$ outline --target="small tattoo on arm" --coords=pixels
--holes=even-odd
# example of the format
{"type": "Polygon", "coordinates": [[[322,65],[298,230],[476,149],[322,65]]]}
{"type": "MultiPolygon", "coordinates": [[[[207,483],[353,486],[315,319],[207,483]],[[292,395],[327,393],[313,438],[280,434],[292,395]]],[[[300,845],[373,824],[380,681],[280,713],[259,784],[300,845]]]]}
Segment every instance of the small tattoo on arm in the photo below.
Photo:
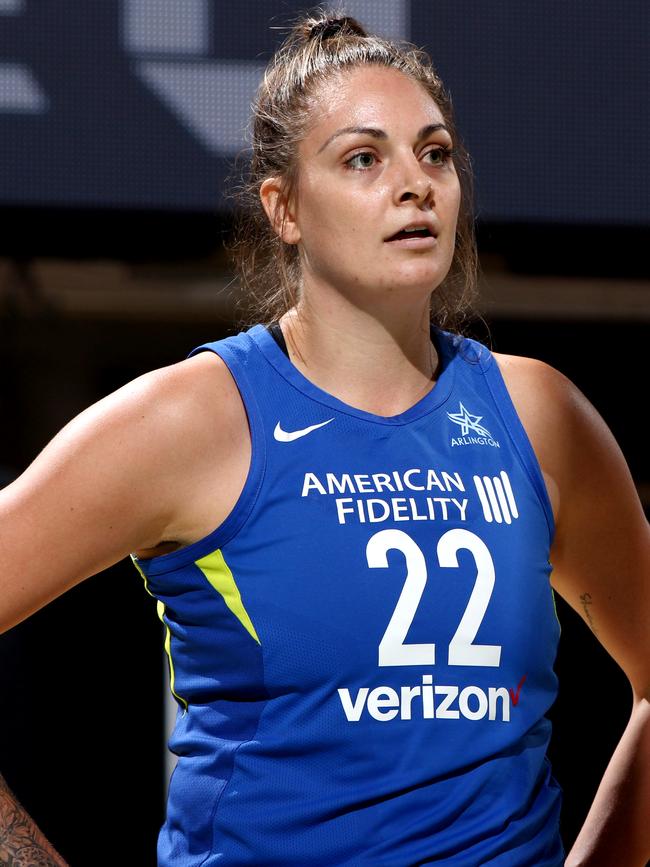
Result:
{"type": "Polygon", "coordinates": [[[586,592],[579,597],[584,609],[586,618],[591,629],[594,634],[597,634],[594,624],[593,618],[589,609],[589,606],[593,605],[591,593],[586,592]]]}

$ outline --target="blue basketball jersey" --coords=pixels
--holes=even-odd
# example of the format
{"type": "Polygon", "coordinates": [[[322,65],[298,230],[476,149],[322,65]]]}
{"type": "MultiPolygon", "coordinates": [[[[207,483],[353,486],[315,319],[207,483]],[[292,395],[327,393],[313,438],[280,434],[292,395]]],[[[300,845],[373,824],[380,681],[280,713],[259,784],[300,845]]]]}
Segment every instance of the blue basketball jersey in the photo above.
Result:
{"type": "Polygon", "coordinates": [[[160,867],[211,867],[217,865],[410,867],[414,865],[561,865],[564,859],[559,834],[560,791],[545,757],[551,728],[545,714],[557,695],[553,668],[559,631],[549,579],[553,515],[540,468],[492,355],[482,344],[435,329],[431,332],[442,363],[434,388],[404,413],[387,418],[354,408],[314,385],[294,366],[262,324],[248,331],[192,350],[217,352],[231,371],[246,408],[252,440],[252,460],[243,491],[228,518],[205,538],[174,552],[149,559],[133,557],[165,625],[177,719],[169,747],[179,757],[169,788],[167,816],[157,844],[160,867]]]}

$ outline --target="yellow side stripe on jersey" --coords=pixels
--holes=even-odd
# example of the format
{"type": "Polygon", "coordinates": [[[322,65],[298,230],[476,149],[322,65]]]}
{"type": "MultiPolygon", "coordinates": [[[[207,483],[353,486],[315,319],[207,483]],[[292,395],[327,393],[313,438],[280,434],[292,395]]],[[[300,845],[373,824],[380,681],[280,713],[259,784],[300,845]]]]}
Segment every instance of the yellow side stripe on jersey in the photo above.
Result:
{"type": "Polygon", "coordinates": [[[183,705],[186,711],[188,710],[188,702],[175,691],[175,674],[173,660],[171,650],[171,631],[164,619],[165,609],[165,604],[151,593],[146,576],[138,564],[135,557],[132,553],[130,556],[135,567],[143,579],[146,592],[157,600],[157,612],[158,616],[165,628],[165,632],[164,647],[168,658],[170,682],[170,689],[174,697],[179,703],[183,705]]]}
{"type": "Polygon", "coordinates": [[[561,633],[562,629],[560,619],[558,614],[556,600],[555,590],[551,587],[551,592],[555,616],[561,633]]]}
{"type": "Polygon", "coordinates": [[[195,565],[201,570],[210,584],[223,598],[228,607],[258,644],[261,643],[250,618],[243,604],[240,593],[230,569],[224,560],[222,551],[218,549],[208,555],[195,561],[195,565]]]}
{"type": "Polygon", "coordinates": [[[147,578],[138,563],[135,555],[132,552],[130,555],[133,564],[139,573],[143,580],[145,589],[148,594],[154,598],[156,598],[149,588],[147,578]]]}
{"type": "Polygon", "coordinates": [[[188,702],[176,692],[175,685],[175,673],[171,649],[171,632],[169,627],[164,618],[165,610],[165,606],[163,602],[158,599],[157,606],[158,615],[166,630],[164,646],[167,654],[169,665],[170,685],[170,689],[173,695],[179,703],[183,705],[186,712],[188,709],[188,702]]]}

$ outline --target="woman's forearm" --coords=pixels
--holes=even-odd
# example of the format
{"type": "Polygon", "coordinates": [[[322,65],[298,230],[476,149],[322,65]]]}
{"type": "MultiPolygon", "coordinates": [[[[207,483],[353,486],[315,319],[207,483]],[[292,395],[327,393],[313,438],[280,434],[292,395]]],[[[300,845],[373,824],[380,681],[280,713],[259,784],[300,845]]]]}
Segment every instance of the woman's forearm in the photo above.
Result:
{"type": "Polygon", "coordinates": [[[66,863],[50,844],[28,814],[24,810],[7,785],[4,779],[0,774],[0,867],[12,867],[17,864],[24,865],[38,865],[38,867],[66,867],[66,863]]]}
{"type": "Polygon", "coordinates": [[[650,701],[648,697],[635,700],[630,720],[605,772],[586,820],[565,863],[566,867],[610,867],[615,864],[630,867],[645,867],[650,857],[650,701]]]}

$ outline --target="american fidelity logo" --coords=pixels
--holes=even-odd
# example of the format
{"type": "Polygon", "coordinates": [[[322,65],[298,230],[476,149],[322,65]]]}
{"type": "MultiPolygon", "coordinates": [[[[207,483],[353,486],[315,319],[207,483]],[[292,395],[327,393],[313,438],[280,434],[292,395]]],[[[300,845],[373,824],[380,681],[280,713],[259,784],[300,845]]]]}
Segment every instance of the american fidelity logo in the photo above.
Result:
{"type": "Polygon", "coordinates": [[[459,403],[459,412],[455,413],[447,413],[449,419],[460,427],[460,437],[451,437],[451,446],[480,445],[488,445],[494,447],[500,448],[499,442],[493,438],[488,429],[479,423],[483,417],[478,415],[473,415],[466,409],[462,403],[459,403]]]}

